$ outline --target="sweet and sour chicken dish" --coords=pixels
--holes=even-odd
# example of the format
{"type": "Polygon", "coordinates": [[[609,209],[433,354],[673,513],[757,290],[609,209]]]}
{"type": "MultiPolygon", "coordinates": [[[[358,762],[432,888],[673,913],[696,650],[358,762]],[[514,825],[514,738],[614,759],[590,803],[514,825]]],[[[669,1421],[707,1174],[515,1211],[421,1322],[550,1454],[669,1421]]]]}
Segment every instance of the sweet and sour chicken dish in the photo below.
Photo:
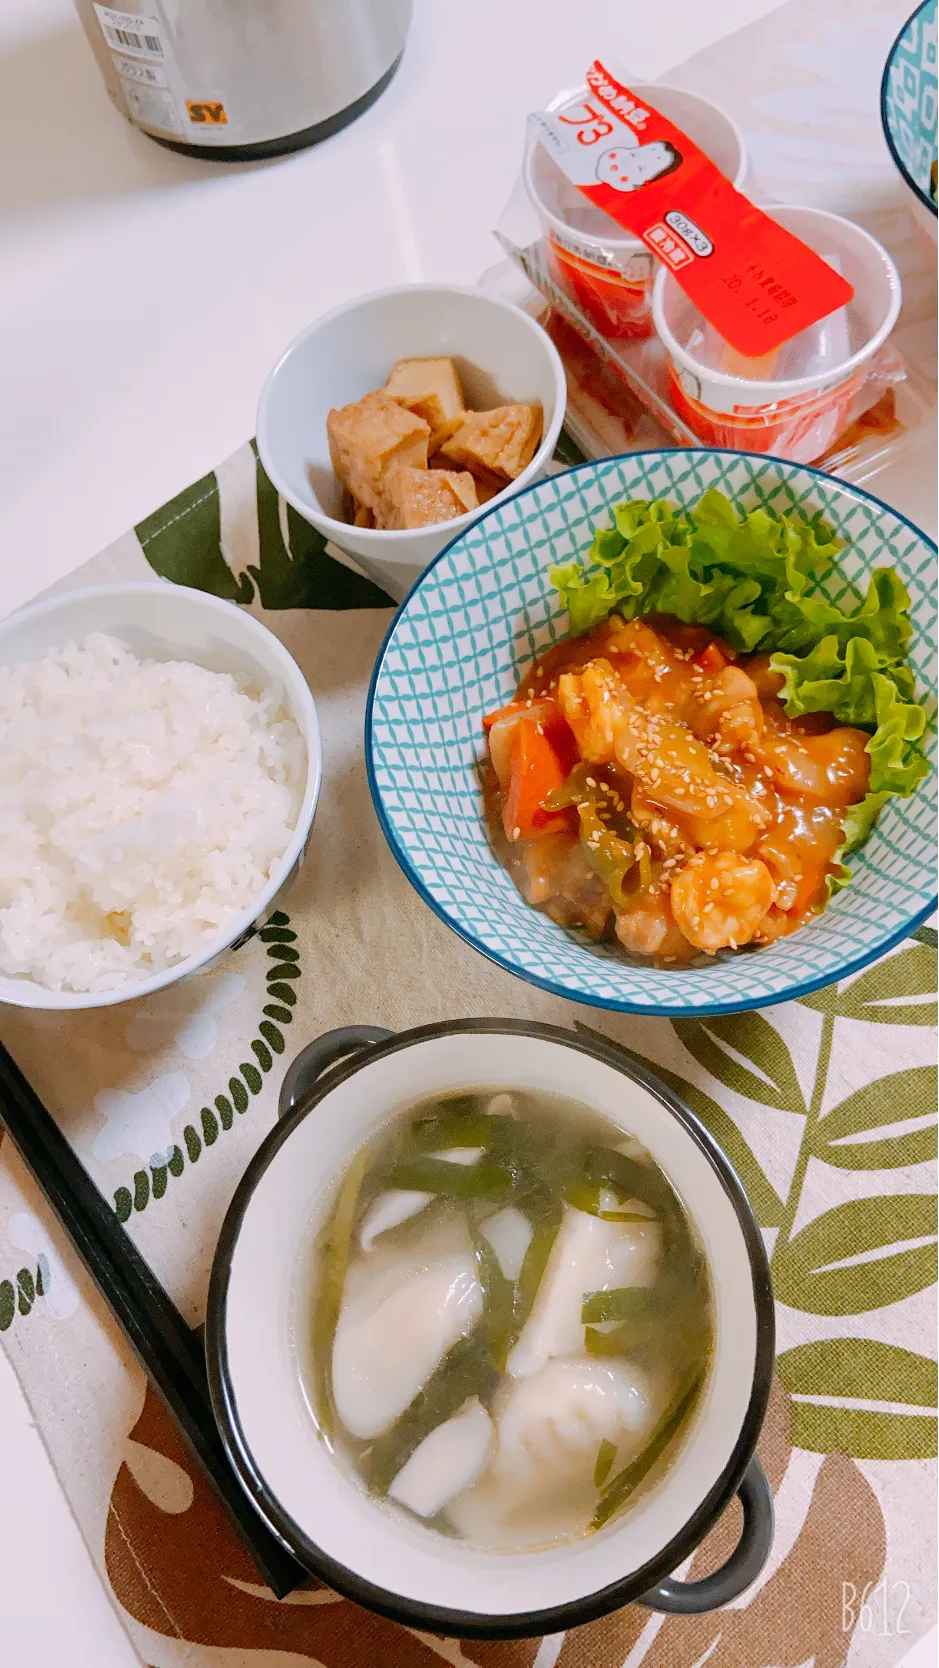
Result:
{"type": "Polygon", "coordinates": [[[574,566],[553,572],[576,630],[535,661],[510,702],[485,717],[484,799],[492,844],[526,901],[559,923],[661,965],[703,964],[719,953],[770,944],[806,924],[851,876],[841,859],[863,841],[890,796],[910,794],[928,768],[918,743],[925,724],[904,652],[909,635],[908,596],[893,568],[873,571],[867,598],[852,615],[817,594],[812,577],[835,548],[826,528],[756,511],[740,519],[728,501],[713,491],[692,512],[638,501],[615,507],[615,528],[597,532],[590,556],[600,571],[574,566]]]}
{"type": "Polygon", "coordinates": [[[486,719],[491,767],[488,794],[492,820],[513,877],[526,899],[565,926],[582,927],[597,940],[613,933],[626,951],[675,963],[789,934],[825,904],[828,869],[841,845],[845,808],[864,799],[869,783],[868,735],[820,713],[789,720],[778,697],[782,681],[763,656],[741,657],[705,630],[665,618],[625,621],[615,614],[593,632],[555,646],[522,681],[515,702],[486,719]]]}

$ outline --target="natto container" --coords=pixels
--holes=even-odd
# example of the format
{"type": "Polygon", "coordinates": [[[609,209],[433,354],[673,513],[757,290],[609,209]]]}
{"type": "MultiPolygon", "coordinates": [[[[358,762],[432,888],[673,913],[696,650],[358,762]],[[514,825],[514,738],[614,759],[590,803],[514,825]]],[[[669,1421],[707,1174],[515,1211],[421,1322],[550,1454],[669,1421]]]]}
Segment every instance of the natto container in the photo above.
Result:
{"type": "Polygon", "coordinates": [[[708,445],[776,455],[797,463],[811,463],[827,451],[871,402],[868,386],[876,355],[896,323],[902,299],[900,280],[891,257],[873,237],[851,222],[822,210],[796,206],[773,206],[765,212],[813,249],[853,285],[853,300],[759,361],[737,354],[707,321],[671,275],[662,267],[655,281],[652,306],[655,328],[666,351],[671,402],[678,415],[708,445]]]}
{"type": "MultiPolygon", "coordinates": [[[[544,146],[530,137],[527,143],[523,172],[525,188],[543,228],[548,257],[555,279],[605,338],[617,339],[652,335],[651,295],[657,261],[644,244],[597,207],[568,180],[544,146]]],[[[740,190],[747,171],[747,157],[742,135],[729,115],[702,97],[682,89],[654,84],[637,84],[630,89],[643,101],[667,117],[704,151],[728,179],[740,190]]],[[[551,108],[572,104],[579,95],[566,93],[551,108]]]]}

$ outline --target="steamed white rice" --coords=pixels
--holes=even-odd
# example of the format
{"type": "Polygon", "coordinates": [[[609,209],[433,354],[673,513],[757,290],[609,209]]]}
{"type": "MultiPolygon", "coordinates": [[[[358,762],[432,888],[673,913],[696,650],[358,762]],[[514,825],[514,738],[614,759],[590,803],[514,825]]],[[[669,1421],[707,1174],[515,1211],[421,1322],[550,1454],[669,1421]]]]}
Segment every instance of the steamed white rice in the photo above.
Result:
{"type": "Polygon", "coordinates": [[[248,690],[233,677],[183,661],[142,661],[114,637],[96,633],[29,664],[0,668],[0,972],[30,977],[51,988],[93,993],[146,977],[200,951],[260,895],[296,827],[304,791],[306,756],[302,735],[284,709],[281,689],[248,690]]]}

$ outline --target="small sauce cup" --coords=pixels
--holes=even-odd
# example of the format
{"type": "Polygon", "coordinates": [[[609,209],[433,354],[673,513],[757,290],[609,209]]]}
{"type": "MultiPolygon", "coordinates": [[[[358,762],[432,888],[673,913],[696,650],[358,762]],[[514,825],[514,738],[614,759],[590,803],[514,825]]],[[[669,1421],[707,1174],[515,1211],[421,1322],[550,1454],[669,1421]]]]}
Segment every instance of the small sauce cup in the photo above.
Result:
{"type": "MultiPolygon", "coordinates": [[[[588,200],[565,176],[543,145],[529,138],[523,172],[525,188],[543,229],[548,260],[555,280],[605,338],[615,340],[652,336],[651,297],[657,262],[646,246],[588,200]]],[[[739,190],[742,186],[748,166],[743,137],[733,120],[723,110],[697,95],[674,87],[639,84],[632,89],[642,100],[666,116],[702,149],[739,190]]],[[[564,95],[563,104],[571,103],[571,95],[564,95]]]]}
{"type": "Polygon", "coordinates": [[[872,236],[851,222],[820,209],[775,205],[765,211],[836,268],[855,288],[852,301],[783,345],[776,353],[757,361],[737,354],[703,317],[672,276],[662,267],[655,281],[652,306],[655,328],[666,352],[670,400],[675,411],[702,441],[709,445],[775,455],[799,463],[811,463],[830,449],[865,407],[864,393],[875,357],[896,323],[902,299],[900,280],[891,257],[872,236]]]}

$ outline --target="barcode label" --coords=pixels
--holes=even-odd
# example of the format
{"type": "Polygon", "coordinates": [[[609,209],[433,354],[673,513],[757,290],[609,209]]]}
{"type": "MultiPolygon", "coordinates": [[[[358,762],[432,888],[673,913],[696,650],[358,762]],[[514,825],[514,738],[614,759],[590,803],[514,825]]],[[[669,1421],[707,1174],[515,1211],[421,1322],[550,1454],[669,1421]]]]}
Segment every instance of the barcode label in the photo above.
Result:
{"type": "Polygon", "coordinates": [[[108,44],[113,50],[137,55],[145,58],[164,59],[164,49],[160,24],[157,19],[119,11],[96,4],[95,11],[108,44]]]}
{"type": "Polygon", "coordinates": [[[148,34],[144,35],[108,25],[104,27],[104,32],[110,44],[119,49],[142,52],[149,55],[162,57],[162,45],[159,37],[148,34]]]}

